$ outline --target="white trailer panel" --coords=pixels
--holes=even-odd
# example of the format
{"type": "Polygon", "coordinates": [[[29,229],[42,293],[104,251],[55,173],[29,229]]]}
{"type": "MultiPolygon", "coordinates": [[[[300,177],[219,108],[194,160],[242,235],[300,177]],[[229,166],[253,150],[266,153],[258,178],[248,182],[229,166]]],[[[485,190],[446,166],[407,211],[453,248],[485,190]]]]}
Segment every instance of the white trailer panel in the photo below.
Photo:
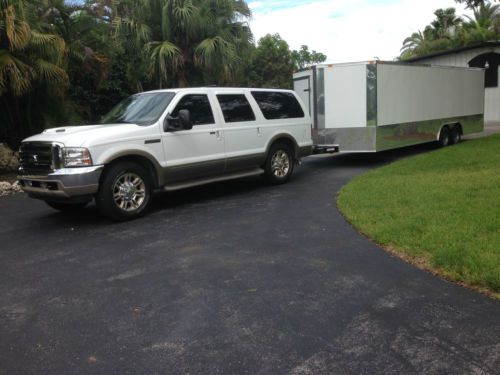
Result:
{"type": "Polygon", "coordinates": [[[483,130],[484,96],[484,70],[464,68],[428,66],[388,62],[367,62],[361,63],[330,65],[320,65],[295,74],[294,79],[295,90],[303,100],[309,109],[314,122],[313,137],[316,145],[337,145],[340,152],[373,152],[437,140],[443,128],[458,129],[463,134],[478,132],[483,130]]]}
{"type": "Polygon", "coordinates": [[[354,65],[352,66],[340,66],[335,69],[327,69],[324,74],[325,98],[328,98],[328,104],[325,108],[325,117],[329,120],[325,125],[326,128],[336,128],[365,127],[367,119],[366,116],[366,67],[363,65],[354,65]]]}
{"type": "Polygon", "coordinates": [[[484,103],[484,80],[483,71],[474,69],[459,69],[455,68],[416,66],[385,64],[379,64],[377,77],[378,89],[378,126],[401,123],[414,122],[445,118],[460,117],[475,114],[483,113],[484,103]]]}

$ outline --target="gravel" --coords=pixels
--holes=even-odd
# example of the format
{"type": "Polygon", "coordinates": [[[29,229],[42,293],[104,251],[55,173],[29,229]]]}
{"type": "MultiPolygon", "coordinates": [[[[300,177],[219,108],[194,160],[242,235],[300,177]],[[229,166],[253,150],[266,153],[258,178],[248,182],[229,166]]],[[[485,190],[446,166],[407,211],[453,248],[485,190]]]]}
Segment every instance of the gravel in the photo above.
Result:
{"type": "Polygon", "coordinates": [[[0,181],[0,196],[5,196],[21,192],[21,188],[19,182],[17,181],[13,183],[12,183],[5,181],[0,181]]]}

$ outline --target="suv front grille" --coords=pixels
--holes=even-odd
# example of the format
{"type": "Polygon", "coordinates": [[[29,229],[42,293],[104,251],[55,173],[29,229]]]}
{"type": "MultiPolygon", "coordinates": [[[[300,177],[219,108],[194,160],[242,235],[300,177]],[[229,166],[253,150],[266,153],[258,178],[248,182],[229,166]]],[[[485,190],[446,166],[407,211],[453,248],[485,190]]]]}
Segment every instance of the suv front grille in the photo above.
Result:
{"type": "Polygon", "coordinates": [[[26,142],[21,144],[19,152],[20,164],[20,172],[25,175],[37,175],[50,173],[54,171],[59,164],[59,153],[60,147],[56,144],[48,142],[26,142]]]}

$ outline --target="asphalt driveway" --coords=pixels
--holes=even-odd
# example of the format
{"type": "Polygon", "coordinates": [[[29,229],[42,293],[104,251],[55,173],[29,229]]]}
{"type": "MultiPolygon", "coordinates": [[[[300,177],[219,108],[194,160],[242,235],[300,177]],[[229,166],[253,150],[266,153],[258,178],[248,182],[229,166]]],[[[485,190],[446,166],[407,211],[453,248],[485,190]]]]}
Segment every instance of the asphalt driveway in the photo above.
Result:
{"type": "Polygon", "coordinates": [[[257,178],[221,183],[157,197],[155,211],[135,222],[112,224],[99,217],[92,205],[79,216],[61,214],[21,194],[0,199],[0,373],[9,374],[126,374],[151,373],[174,374],[399,374],[424,373],[429,374],[500,373],[500,302],[439,279],[388,255],[349,226],[335,208],[335,196],[343,184],[366,170],[411,154],[430,150],[429,146],[373,155],[308,157],[288,185],[268,187],[257,178]]]}

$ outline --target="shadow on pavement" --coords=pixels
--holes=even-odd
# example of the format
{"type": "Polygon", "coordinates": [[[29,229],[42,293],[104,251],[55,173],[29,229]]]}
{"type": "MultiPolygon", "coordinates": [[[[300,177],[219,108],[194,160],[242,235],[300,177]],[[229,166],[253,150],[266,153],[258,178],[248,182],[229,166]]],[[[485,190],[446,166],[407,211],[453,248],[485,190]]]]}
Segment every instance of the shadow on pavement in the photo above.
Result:
{"type": "MultiPolygon", "coordinates": [[[[268,192],[272,189],[292,188],[296,184],[308,183],[308,174],[319,168],[324,169],[330,169],[335,174],[335,169],[354,168],[369,169],[377,166],[381,166],[401,159],[436,150],[437,146],[431,143],[376,153],[364,153],[317,155],[303,159],[303,164],[295,169],[293,179],[285,186],[270,186],[259,176],[221,182],[190,188],[174,192],[159,192],[155,193],[150,213],[166,210],[193,204],[198,204],[217,199],[240,197],[261,192],[268,192]]],[[[75,214],[54,211],[47,206],[47,214],[44,218],[44,224],[49,226],[61,224],[72,226],[94,226],[104,224],[112,224],[114,223],[100,216],[93,201],[89,206],[75,214]]],[[[150,220],[147,215],[137,220],[150,220]]],[[[115,223],[115,225],[127,225],[127,223],[115,223]]]]}

